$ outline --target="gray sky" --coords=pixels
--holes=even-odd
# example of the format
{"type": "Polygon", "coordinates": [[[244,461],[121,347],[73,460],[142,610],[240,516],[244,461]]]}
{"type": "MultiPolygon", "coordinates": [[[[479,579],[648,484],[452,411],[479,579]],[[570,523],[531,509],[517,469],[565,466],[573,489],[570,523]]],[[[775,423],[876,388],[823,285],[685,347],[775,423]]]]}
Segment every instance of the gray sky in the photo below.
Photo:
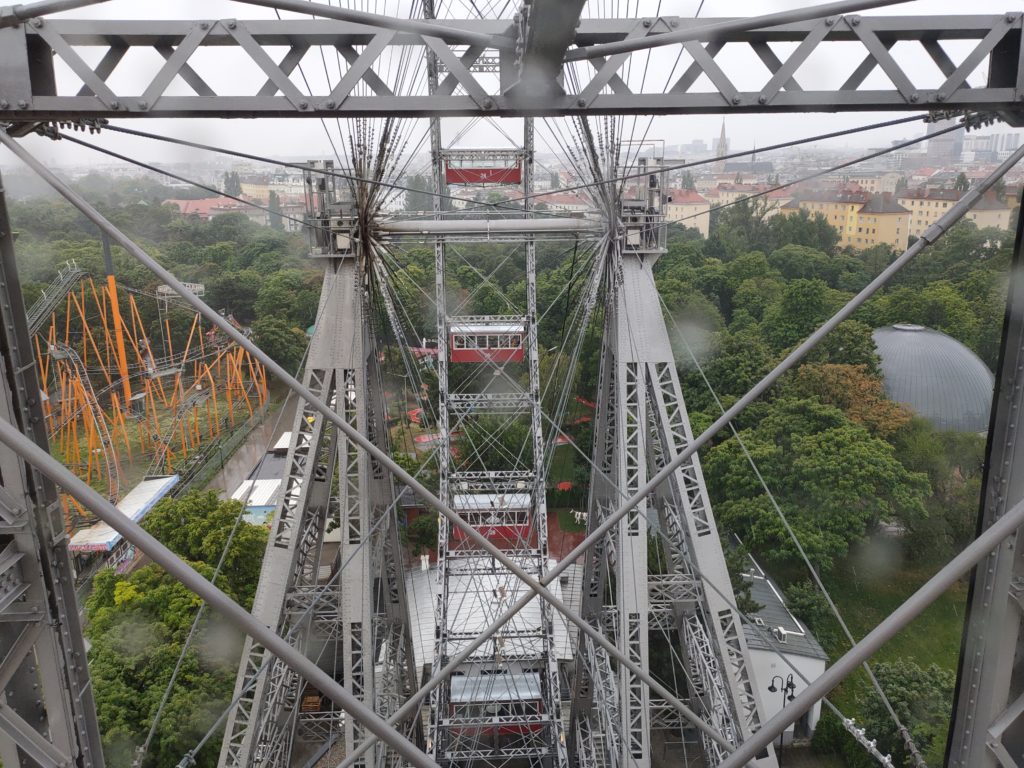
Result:
{"type": "MultiPolygon", "coordinates": [[[[134,120],[120,122],[147,130],[276,157],[320,156],[331,152],[322,124],[316,119],[269,120],[134,120]]],[[[732,149],[737,150],[890,119],[898,113],[727,116],[726,125],[732,149]]],[[[104,4],[63,14],[67,18],[141,19],[274,19],[274,11],[225,0],[112,0],[104,4]]],[[[627,131],[677,143],[717,137],[723,119],[718,116],[675,116],[655,119],[648,130],[646,118],[627,123],[627,131]]],[[[216,88],[241,93],[263,78],[221,48],[198,52],[212,58],[196,61],[209,67],[201,72],[216,88]]],[[[863,54],[861,46],[850,43],[850,56],[832,46],[829,56],[812,57],[796,77],[805,88],[828,87],[841,81],[863,54]]],[[[164,162],[196,158],[192,151],[112,133],[84,138],[141,159],[164,162]]],[[[745,1],[705,0],[702,17],[753,15],[808,5],[792,0],[745,1]]],[[[25,145],[52,164],[106,163],[106,159],[82,148],[30,136],[25,145]]],[[[893,52],[919,86],[931,87],[943,78],[918,45],[901,49],[899,44],[893,52]]],[[[127,92],[140,92],[144,77],[163,61],[154,51],[148,60],[142,51],[136,61],[125,60],[110,81],[127,92]]],[[[879,15],[923,15],[963,13],[967,5],[960,0],[918,0],[870,12],[879,15]]],[[[520,121],[508,120],[499,127],[473,124],[461,139],[464,146],[500,146],[508,143],[499,133],[521,136],[520,121]]],[[[658,2],[639,0],[622,4],[614,0],[590,0],[587,15],[654,15],[658,2]]],[[[867,147],[885,146],[891,140],[919,135],[922,127],[914,125],[855,136],[836,142],[832,146],[867,147]]],[[[729,75],[742,70],[749,59],[752,82],[763,82],[758,73],[764,69],[745,45],[742,50],[725,49],[720,56],[729,75]]],[[[676,52],[666,47],[653,54],[648,69],[653,82],[668,79],[674,65],[676,76],[688,62],[676,63],[676,52]]],[[[313,51],[304,60],[304,69],[315,91],[328,78],[337,80],[338,66],[329,56],[325,65],[313,51]]],[[[972,13],[998,13],[1022,10],[1021,0],[975,0],[968,6],[972,13]]],[[[664,15],[693,15],[699,0],[666,1],[659,4],[664,15]]],[[[408,15],[409,0],[377,0],[376,9],[390,15],[408,15]]],[[[538,127],[538,151],[556,142],[553,129],[538,127]]],[[[467,126],[468,120],[446,121],[446,143],[467,126]]],[[[425,135],[425,120],[410,129],[410,146],[416,145],[425,135]]],[[[877,69],[864,86],[889,84],[877,69]]],[[[339,125],[328,120],[328,128],[340,150],[339,125]]],[[[465,15],[466,0],[452,2],[454,16],[465,15]]],[[[947,51],[955,61],[967,51],[947,45],[947,51]]],[[[167,93],[190,93],[186,87],[176,82],[167,93]]],[[[10,155],[0,154],[0,166],[12,166],[10,155]]],[[[708,83],[698,81],[693,90],[710,90],[708,83]]],[[[94,62],[103,51],[98,48],[87,60],[94,62]]],[[[642,70],[637,64],[632,75],[634,82],[642,70]]],[[[780,46],[775,51],[783,57],[789,49],[780,46]]],[[[365,10],[367,3],[349,3],[365,10]]],[[[980,82],[977,74],[968,82],[980,82]]],[[[743,89],[743,77],[736,83],[743,89]]],[[[415,68],[421,78],[422,67],[415,68]]]]}

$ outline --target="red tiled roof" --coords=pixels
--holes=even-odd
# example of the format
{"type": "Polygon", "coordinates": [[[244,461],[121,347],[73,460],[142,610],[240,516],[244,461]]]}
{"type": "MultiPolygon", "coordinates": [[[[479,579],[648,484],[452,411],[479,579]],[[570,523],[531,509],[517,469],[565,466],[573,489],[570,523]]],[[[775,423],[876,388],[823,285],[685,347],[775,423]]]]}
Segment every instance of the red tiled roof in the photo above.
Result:
{"type": "Polygon", "coordinates": [[[213,213],[217,213],[236,210],[240,211],[247,210],[248,206],[227,197],[217,197],[194,200],[182,200],[172,199],[163,201],[163,205],[175,205],[183,215],[197,215],[201,218],[207,218],[213,213]]]}
{"type": "Polygon", "coordinates": [[[695,204],[708,203],[707,199],[695,190],[687,189],[670,189],[665,193],[671,198],[671,202],[677,204],[695,204]]]}

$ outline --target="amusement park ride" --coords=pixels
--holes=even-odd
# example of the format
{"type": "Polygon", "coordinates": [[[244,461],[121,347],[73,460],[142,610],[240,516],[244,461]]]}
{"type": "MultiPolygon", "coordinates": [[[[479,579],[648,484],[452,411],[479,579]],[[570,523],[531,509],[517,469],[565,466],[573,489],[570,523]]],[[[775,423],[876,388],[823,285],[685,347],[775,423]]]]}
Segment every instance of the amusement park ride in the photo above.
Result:
{"type": "MultiPolygon", "coordinates": [[[[228,341],[213,328],[205,329],[198,314],[182,308],[176,297],[120,289],[113,273],[108,240],[104,239],[107,273],[105,284],[100,287],[89,273],[74,263],[67,263],[28,311],[28,326],[39,369],[44,414],[51,450],[86,482],[105,489],[105,495],[114,502],[143,477],[163,473],[184,473],[221,435],[265,406],[267,389],[265,371],[245,350],[228,341]],[[174,350],[175,338],[169,317],[164,316],[170,305],[192,317],[179,352],[174,350]],[[157,308],[158,342],[151,343],[139,304],[144,301],[157,308]]],[[[74,499],[61,494],[66,530],[70,534],[96,519],[74,499]]],[[[202,296],[202,284],[190,284],[190,289],[202,296]]]]}
{"type": "MultiPolygon", "coordinates": [[[[651,268],[665,251],[665,160],[649,141],[632,141],[615,115],[876,110],[986,113],[1019,126],[1024,120],[1024,15],[860,17],[856,12],[892,2],[861,0],[745,19],[589,18],[583,1],[526,0],[512,19],[440,19],[431,0],[406,18],[296,0],[242,0],[250,4],[320,17],[271,21],[80,21],[43,18],[90,0],[49,0],[0,10],[0,140],[198,313],[184,348],[157,361],[128,297],[127,312],[70,266],[32,317],[39,343],[30,343],[5,208],[0,204],[0,284],[6,413],[0,422],[1,534],[18,561],[6,569],[0,611],[0,757],[6,765],[104,765],[53,481],[248,633],[220,755],[221,766],[650,766],[652,733],[663,727],[696,735],[706,765],[778,765],[772,745],[778,735],[959,576],[975,566],[947,764],[967,767],[1024,765],[1024,697],[1018,529],[1024,521],[1024,472],[1014,446],[1024,389],[1024,278],[1013,270],[978,539],[771,720],[765,719],[697,451],[915,255],[936,240],[1024,154],[1018,150],[848,304],[699,436],[691,429],[651,268]],[[351,168],[316,162],[307,171],[311,253],[325,273],[318,316],[300,384],[26,151],[17,138],[55,122],[146,117],[352,117],[351,168]],[[249,405],[245,381],[264,385],[260,364],[299,394],[285,481],[250,616],[38,448],[48,443],[84,464],[84,479],[111,478],[117,470],[91,460],[99,444],[129,450],[131,402],[145,391],[136,431],[157,430],[156,403],[175,414],[174,427],[145,445],[172,464],[214,428],[218,396],[249,405]],[[548,557],[545,460],[560,422],[544,409],[536,248],[548,241],[587,242],[594,257],[577,296],[580,328],[603,318],[587,536],[559,563],[548,557]],[[429,489],[391,459],[380,369],[383,332],[409,344],[387,271],[408,241],[433,245],[437,336],[439,488],[429,489]],[[565,119],[568,154],[593,205],[585,217],[542,214],[533,209],[535,121],[565,119]],[[434,208],[427,216],[400,218],[383,213],[399,122],[428,117],[434,208]],[[465,249],[482,240],[505,249],[502,261],[523,266],[524,294],[501,315],[473,313],[451,279],[465,249]],[[441,517],[434,586],[426,602],[408,591],[395,508],[399,482],[441,517]],[[444,119],[458,116],[521,119],[520,146],[480,151],[445,145],[444,119]],[[488,460],[452,448],[451,434],[468,424],[520,426],[527,437],[519,453],[488,460]],[[248,95],[221,95],[204,53],[211,48],[245,56],[267,80],[248,95]],[[333,48],[348,67],[323,93],[305,93],[291,77],[313,48],[333,48]],[[520,197],[483,211],[455,212],[444,204],[466,183],[520,185],[520,197]],[[133,48],[154,48],[164,60],[141,91],[125,94],[110,76],[133,48]],[[835,47],[855,68],[831,86],[801,87],[810,54],[835,47]],[[658,49],[685,55],[690,64],[656,92],[637,73],[658,49]],[[678,685],[651,676],[651,638],[662,636],[681,663],[678,685]],[[917,43],[942,74],[925,88],[898,62],[903,50],[917,43]],[[748,46],[768,73],[760,83],[716,57],[726,45],[748,46]],[[664,540],[668,572],[648,575],[648,533],[664,540]],[[425,610],[433,630],[418,659],[413,627],[425,610]],[[425,64],[421,81],[390,65],[402,56],[425,64]],[[199,316],[233,345],[210,350],[199,316]],[[190,92],[167,90],[177,76],[190,92]],[[705,75],[712,91],[692,88],[705,75]],[[77,316],[81,338],[66,330],[77,316]]],[[[886,759],[848,723],[882,765],[886,759]]],[[[1024,247],[1020,224],[1014,265],[1024,247]]]]}

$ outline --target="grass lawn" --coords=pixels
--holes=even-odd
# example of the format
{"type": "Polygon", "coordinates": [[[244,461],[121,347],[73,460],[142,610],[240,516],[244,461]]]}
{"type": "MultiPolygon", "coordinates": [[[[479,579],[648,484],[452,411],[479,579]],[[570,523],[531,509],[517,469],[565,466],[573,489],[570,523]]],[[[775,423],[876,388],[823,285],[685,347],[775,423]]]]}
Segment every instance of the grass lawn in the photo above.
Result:
{"type": "MultiPolygon", "coordinates": [[[[940,568],[942,563],[924,564],[903,561],[898,542],[876,539],[864,545],[826,576],[826,585],[855,638],[860,640],[940,568]]],[[[871,660],[872,664],[902,658],[912,660],[922,667],[934,664],[955,671],[957,667],[967,592],[967,583],[958,583],[931,605],[916,619],[879,650],[871,660]]],[[[853,677],[831,696],[833,701],[842,708],[851,709],[856,685],[851,685],[853,677]]],[[[834,661],[847,647],[844,641],[828,649],[834,661]]]]}
{"type": "Polygon", "coordinates": [[[561,507],[553,510],[556,514],[561,530],[565,532],[580,532],[585,531],[585,524],[578,524],[575,519],[570,508],[561,507]]]}
{"type": "Polygon", "coordinates": [[[560,445],[554,447],[551,467],[548,481],[551,486],[554,486],[561,481],[573,481],[574,455],[574,451],[571,445],[560,445]]]}

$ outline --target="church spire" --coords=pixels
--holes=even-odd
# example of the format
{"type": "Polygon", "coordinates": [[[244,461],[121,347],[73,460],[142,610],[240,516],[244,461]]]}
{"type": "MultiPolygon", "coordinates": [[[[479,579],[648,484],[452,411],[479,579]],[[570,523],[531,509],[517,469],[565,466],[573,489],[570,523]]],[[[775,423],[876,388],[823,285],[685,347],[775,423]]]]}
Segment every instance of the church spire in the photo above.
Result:
{"type": "Polygon", "coordinates": [[[717,157],[724,157],[728,152],[728,139],[726,134],[725,123],[723,118],[717,149],[717,157]]]}

